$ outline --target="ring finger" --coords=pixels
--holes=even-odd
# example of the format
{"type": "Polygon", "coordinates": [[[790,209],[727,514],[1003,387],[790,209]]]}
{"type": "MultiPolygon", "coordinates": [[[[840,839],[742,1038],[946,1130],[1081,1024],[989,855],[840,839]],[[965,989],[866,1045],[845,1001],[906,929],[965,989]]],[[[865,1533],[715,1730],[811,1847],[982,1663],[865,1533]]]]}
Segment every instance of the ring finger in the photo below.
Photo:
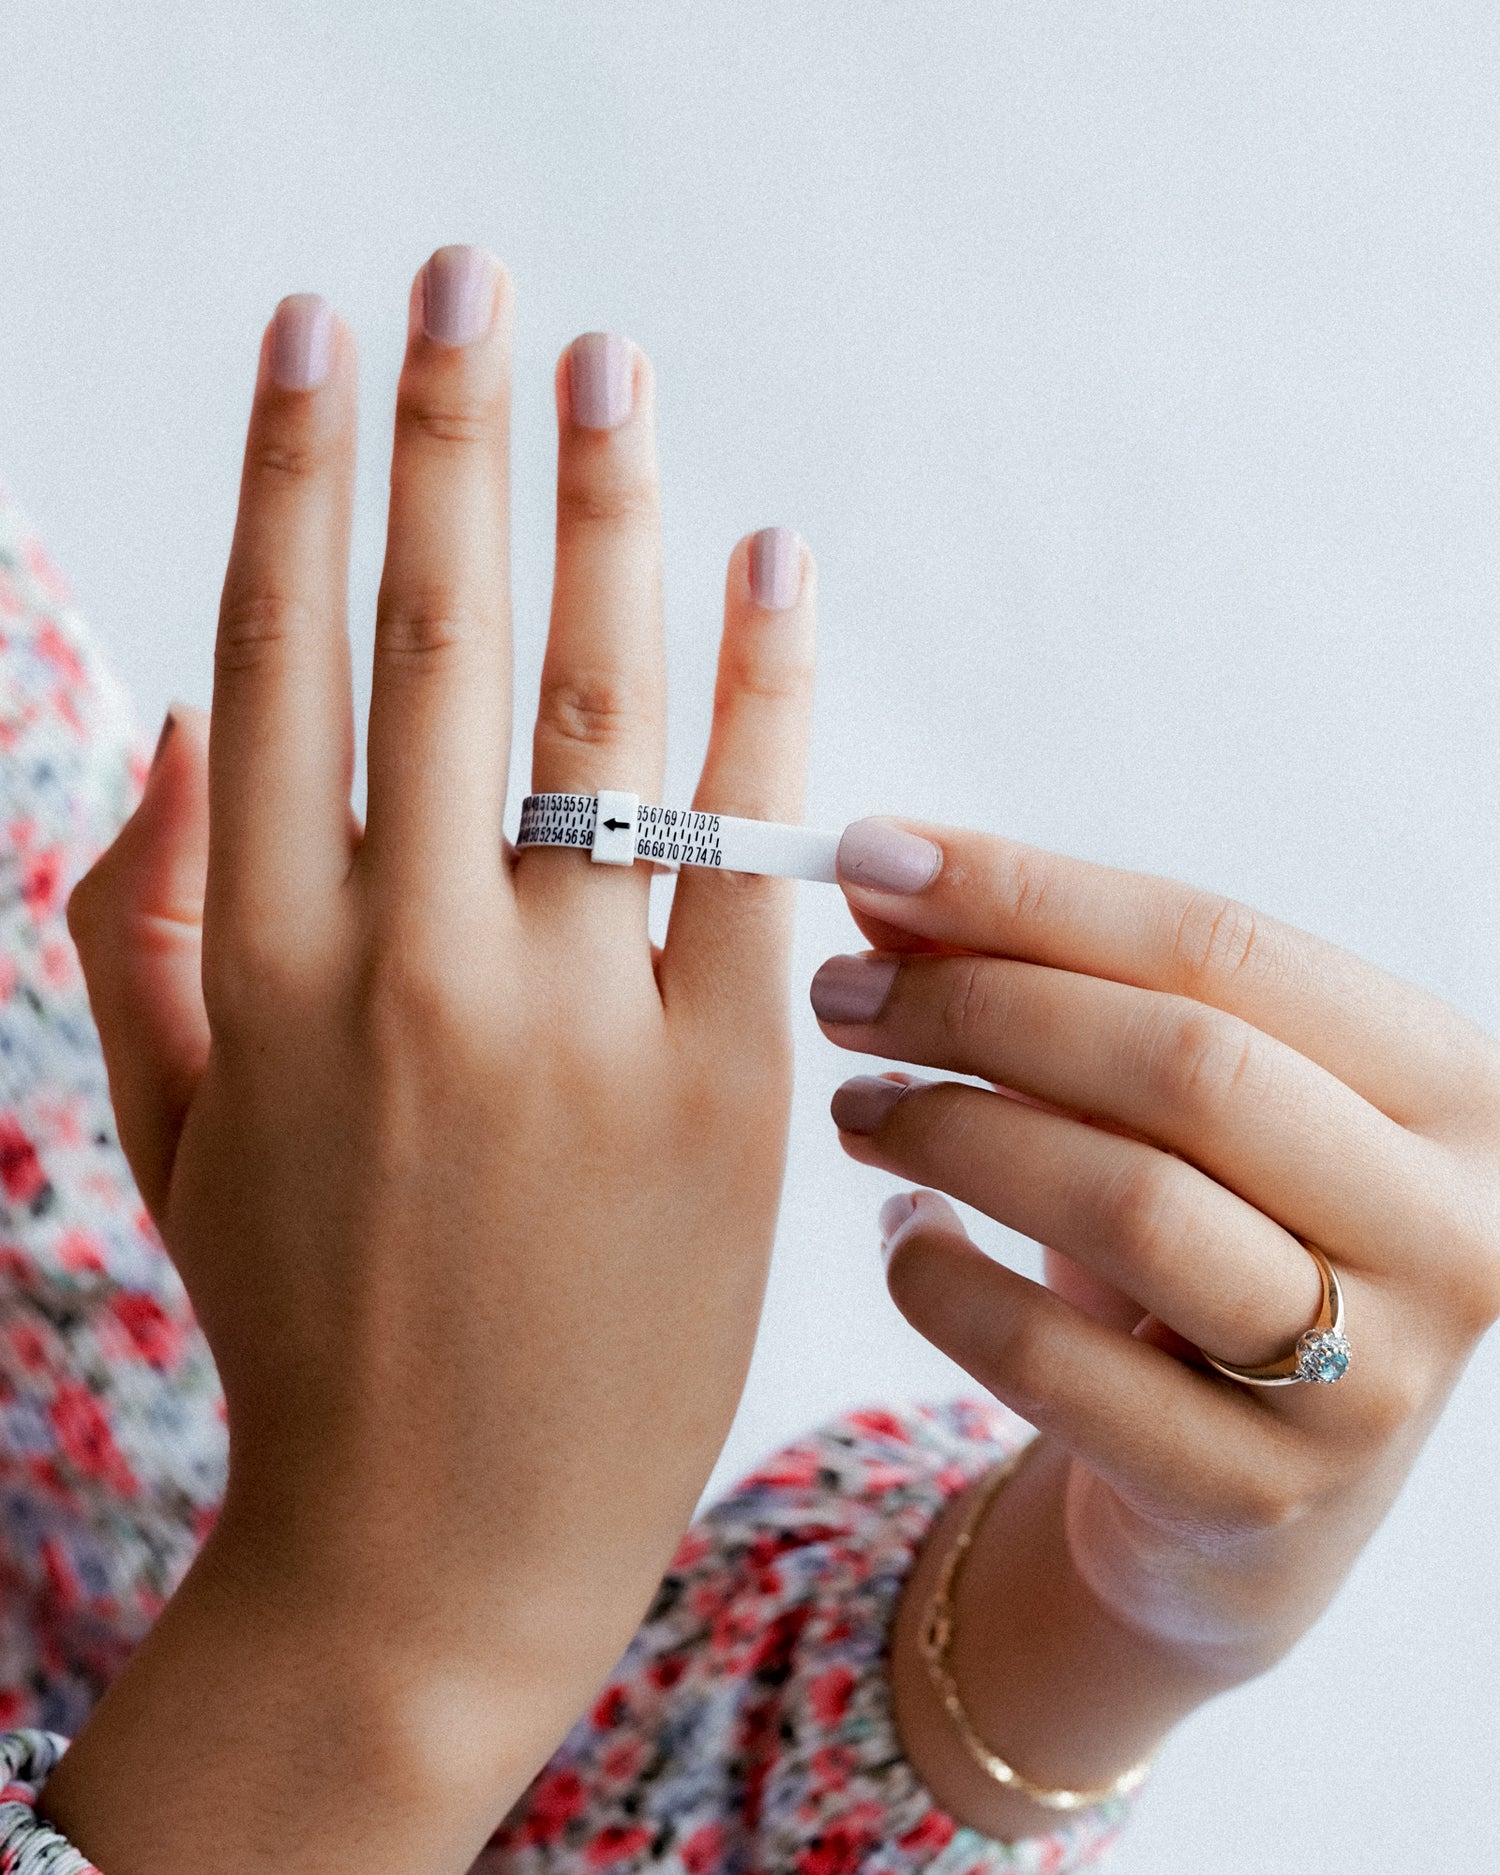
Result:
{"type": "Polygon", "coordinates": [[[833,1115],[853,1156],[875,1162],[906,1180],[939,1188],[1020,1233],[1068,1254],[1196,1345],[1235,1365],[1254,1366],[1279,1359],[1316,1316],[1321,1289],[1314,1263],[1296,1239],[1243,1200],[1180,1159],[1145,1143],[999,1094],[954,1083],[910,1083],[856,1079],[834,1095],[833,1115]]]}

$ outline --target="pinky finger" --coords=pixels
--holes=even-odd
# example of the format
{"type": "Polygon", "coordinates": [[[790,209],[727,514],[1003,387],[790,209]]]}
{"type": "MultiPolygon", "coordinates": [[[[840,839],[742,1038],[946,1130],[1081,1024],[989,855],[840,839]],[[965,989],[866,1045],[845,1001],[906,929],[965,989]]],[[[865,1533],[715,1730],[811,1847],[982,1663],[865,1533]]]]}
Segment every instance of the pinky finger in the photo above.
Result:
{"type": "Polygon", "coordinates": [[[915,1328],[993,1394],[1091,1469],[1142,1515],[1227,1528],[1258,1527],[1278,1519],[1270,1494],[1284,1495],[1287,1466],[1273,1446],[1292,1435],[1236,1393],[1155,1345],[1085,1314],[1066,1300],[989,1257],[968,1237],[955,1210],[935,1192],[924,1191],[892,1197],[881,1214],[888,1285],[897,1307],[915,1328]]]}
{"type": "MultiPolygon", "coordinates": [[[[693,805],[700,810],[758,819],[794,821],[800,818],[809,739],[815,643],[815,567],[799,535],[786,528],[767,528],[739,543],[730,559],[710,743],[693,805]]],[[[756,1014],[783,1004],[783,970],[790,941],[793,886],[784,880],[684,867],[677,880],[660,978],[665,998],[687,1000],[722,1016],[728,1003],[750,1004],[756,1014]]]]}

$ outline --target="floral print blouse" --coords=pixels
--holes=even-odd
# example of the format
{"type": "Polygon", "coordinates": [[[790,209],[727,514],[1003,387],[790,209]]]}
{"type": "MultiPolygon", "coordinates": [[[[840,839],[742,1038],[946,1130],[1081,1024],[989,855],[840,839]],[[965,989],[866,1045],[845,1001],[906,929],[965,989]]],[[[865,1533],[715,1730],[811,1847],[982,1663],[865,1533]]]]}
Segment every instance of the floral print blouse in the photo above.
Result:
{"type": "MultiPolygon", "coordinates": [[[[146,754],[129,705],[70,605],[63,582],[0,492],[0,1875],[89,1875],[91,1865],[31,1810],[46,1775],[171,1594],[214,1521],[225,1481],[227,1438],[218,1378],[182,1286],[146,1214],[117,1141],[103,1064],[64,914],[68,891],[128,814],[145,776],[146,754]]],[[[1100,1859],[1122,1824],[1124,1805],[1103,1806],[1038,1837],[1002,1845],[957,1822],[934,1802],[903,1755],[890,1710],[885,1649],[898,1594],[925,1533],[949,1496],[1015,1446],[1020,1424],[988,1399],[855,1410],[771,1457],[688,1530],[639,1633],[604,1689],[480,1852],[474,1875],[916,1875],[1062,1874],[1100,1859]]]]}

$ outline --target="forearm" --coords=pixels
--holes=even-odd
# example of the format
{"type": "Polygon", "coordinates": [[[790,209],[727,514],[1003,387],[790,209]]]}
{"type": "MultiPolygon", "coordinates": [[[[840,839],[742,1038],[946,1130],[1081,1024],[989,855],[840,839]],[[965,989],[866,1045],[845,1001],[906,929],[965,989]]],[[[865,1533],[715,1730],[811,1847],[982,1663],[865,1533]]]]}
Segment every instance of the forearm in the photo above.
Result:
{"type": "Polygon", "coordinates": [[[379,1644],[331,1611],[269,1605],[216,1566],[211,1543],[138,1651],[105,1696],[43,1789],[37,1810],[109,1875],[260,1875],[292,1866],[311,1875],[460,1875],[567,1727],[555,1688],[542,1695],[496,1683],[478,1689],[399,1666],[379,1644]]]}
{"type": "MultiPolygon", "coordinates": [[[[1031,1454],[982,1521],[959,1584],[952,1666],[966,1710],[979,1736],[1030,1780],[1051,1787],[1073,1789],[1104,1787],[1150,1754],[1174,1725],[1196,1706],[1244,1676],[1244,1665],[1164,1643],[1115,1618],[1080,1578],[1071,1560],[1063,1521],[1068,1457],[1056,1449],[1031,1454]]],[[[1061,1815],[1002,1789],[971,1758],[932,1684],[917,1641],[942,1563],[972,1501],[973,1486],[949,1504],[929,1535],[901,1600],[892,1645],[893,1696],[902,1740],[915,1767],[942,1806],[987,1834],[1005,1841],[1057,1828],[1061,1815]]]]}

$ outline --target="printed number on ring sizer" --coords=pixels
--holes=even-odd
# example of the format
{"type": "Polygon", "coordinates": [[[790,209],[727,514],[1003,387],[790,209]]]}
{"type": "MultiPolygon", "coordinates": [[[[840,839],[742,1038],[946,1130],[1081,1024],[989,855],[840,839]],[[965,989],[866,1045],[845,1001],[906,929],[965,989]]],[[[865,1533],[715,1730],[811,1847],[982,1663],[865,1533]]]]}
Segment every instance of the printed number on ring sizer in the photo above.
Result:
{"type": "Polygon", "coordinates": [[[835,883],[838,835],[813,829],[688,809],[640,803],[636,795],[627,791],[601,790],[597,797],[578,794],[530,795],[523,802],[516,847],[543,845],[588,849],[596,863],[628,865],[638,858],[667,865],[682,865],[835,883]]]}

